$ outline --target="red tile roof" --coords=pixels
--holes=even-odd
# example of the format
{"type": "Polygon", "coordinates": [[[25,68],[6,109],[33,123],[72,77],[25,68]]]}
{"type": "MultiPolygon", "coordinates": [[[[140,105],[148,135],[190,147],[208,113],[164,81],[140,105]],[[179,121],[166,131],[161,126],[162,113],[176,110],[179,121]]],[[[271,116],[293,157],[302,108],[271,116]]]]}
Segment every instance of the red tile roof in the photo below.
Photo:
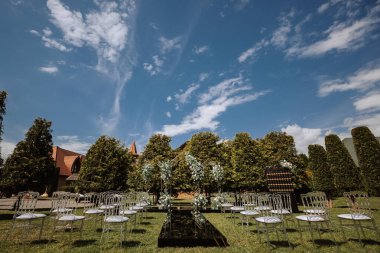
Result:
{"type": "Polygon", "coordinates": [[[59,176],[68,176],[72,175],[71,170],[74,163],[77,159],[81,159],[79,160],[83,162],[84,156],[78,153],[71,151],[63,149],[57,146],[53,146],[53,159],[56,163],[56,168],[57,166],[60,170],[59,176]]]}

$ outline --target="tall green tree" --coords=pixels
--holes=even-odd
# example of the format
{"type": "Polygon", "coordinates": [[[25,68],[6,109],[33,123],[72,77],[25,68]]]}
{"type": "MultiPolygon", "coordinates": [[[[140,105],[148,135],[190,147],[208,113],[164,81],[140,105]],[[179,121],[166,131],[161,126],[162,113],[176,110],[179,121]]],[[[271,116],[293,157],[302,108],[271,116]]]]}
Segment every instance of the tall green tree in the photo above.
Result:
{"type": "Polygon", "coordinates": [[[125,146],[121,144],[119,140],[108,136],[101,136],[90,148],[87,153],[79,174],[78,186],[80,190],[87,192],[94,191],[98,192],[112,190],[126,190],[127,188],[128,171],[132,165],[133,161],[133,157],[125,146]]]}
{"type": "Polygon", "coordinates": [[[264,138],[258,141],[258,145],[260,152],[260,158],[258,162],[261,167],[271,166],[278,165],[278,162],[282,160],[286,160],[291,163],[295,165],[297,158],[297,151],[296,153],[294,138],[291,136],[283,132],[272,132],[267,134],[264,138]]]}
{"type": "Polygon", "coordinates": [[[150,185],[151,191],[155,192],[158,200],[159,194],[162,187],[160,175],[160,169],[159,164],[162,162],[173,159],[175,155],[170,145],[171,139],[170,137],[162,134],[153,134],[149,140],[144,150],[139,158],[139,167],[142,167],[145,163],[149,163],[152,167],[152,173],[150,185]]]}
{"type": "Polygon", "coordinates": [[[351,132],[352,134],[354,146],[357,154],[363,180],[366,191],[370,194],[378,196],[380,195],[380,143],[373,134],[368,127],[362,126],[353,128],[351,132]]]}
{"type": "Polygon", "coordinates": [[[197,159],[203,166],[205,171],[205,175],[204,184],[206,193],[217,189],[217,186],[212,182],[211,173],[212,164],[219,162],[220,158],[220,153],[218,147],[219,136],[211,132],[200,132],[193,135],[190,140],[188,146],[189,144],[189,153],[197,159]]]}
{"type": "MultiPolygon", "coordinates": [[[[4,91],[0,91],[0,143],[1,145],[3,130],[3,118],[6,112],[6,103],[7,93],[4,91]]],[[[1,147],[0,149],[0,178],[2,174],[1,173],[2,172],[3,160],[1,154],[1,147]]]]}
{"type": "Polygon", "coordinates": [[[293,176],[292,178],[295,185],[296,192],[302,192],[307,190],[308,186],[306,171],[307,165],[307,157],[304,155],[298,155],[295,146],[294,138],[286,133],[284,132],[271,132],[262,139],[258,141],[258,145],[260,153],[258,165],[263,168],[270,166],[274,166],[278,165],[280,160],[286,160],[294,165],[294,169],[292,170],[293,176]]]}
{"type": "Polygon", "coordinates": [[[334,188],[334,184],[333,175],[328,164],[327,158],[327,154],[323,146],[315,144],[317,145],[308,145],[309,161],[309,167],[312,171],[313,175],[313,190],[325,192],[328,199],[330,203],[330,207],[333,207],[331,202],[334,188]]]}
{"type": "Polygon", "coordinates": [[[264,188],[266,183],[265,178],[264,169],[258,165],[259,157],[259,152],[256,141],[252,140],[251,136],[247,133],[237,133],[234,138],[232,142],[232,149],[231,162],[234,170],[238,176],[238,182],[240,190],[246,190],[255,191],[260,190],[264,188]]]}
{"type": "Polygon", "coordinates": [[[336,189],[339,194],[341,194],[346,191],[355,190],[362,188],[359,171],[351,157],[348,151],[338,136],[334,134],[330,134],[325,137],[325,143],[327,154],[327,160],[332,172],[334,179],[336,189]]]}
{"type": "Polygon", "coordinates": [[[25,190],[34,190],[39,192],[43,192],[47,186],[51,193],[56,187],[58,175],[58,170],[55,166],[52,156],[53,145],[51,131],[51,122],[41,118],[37,118],[32,126],[25,135],[25,139],[17,144],[12,154],[9,156],[4,165],[3,184],[13,191],[14,193],[25,190]]]}

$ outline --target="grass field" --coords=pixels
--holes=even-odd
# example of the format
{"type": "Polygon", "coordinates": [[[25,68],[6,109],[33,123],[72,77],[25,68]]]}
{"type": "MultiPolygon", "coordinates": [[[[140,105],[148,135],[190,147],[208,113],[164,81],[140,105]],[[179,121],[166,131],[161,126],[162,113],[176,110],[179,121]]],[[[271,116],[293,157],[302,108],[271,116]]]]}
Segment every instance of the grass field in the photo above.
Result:
{"type": "MultiPolygon", "coordinates": [[[[49,242],[52,222],[47,219],[41,241],[37,241],[38,233],[37,228],[23,237],[21,231],[16,231],[10,235],[7,241],[3,240],[11,225],[12,217],[12,212],[6,211],[0,211],[0,252],[118,252],[213,252],[317,252],[380,252],[380,240],[373,231],[366,230],[367,237],[363,244],[359,243],[358,239],[354,231],[345,230],[348,241],[344,241],[336,218],[336,214],[348,212],[345,202],[342,198],[336,200],[330,213],[334,231],[323,233],[321,238],[312,243],[308,232],[304,232],[302,241],[295,223],[288,223],[287,231],[293,248],[288,248],[285,242],[275,243],[276,238],[275,233],[271,234],[271,240],[276,244],[276,248],[268,248],[262,235],[263,242],[259,243],[257,234],[254,225],[242,227],[239,220],[226,217],[219,213],[206,213],[205,217],[221,232],[225,235],[230,246],[225,248],[205,248],[201,247],[189,248],[157,248],[157,240],[165,217],[165,213],[148,213],[147,218],[127,235],[127,239],[121,248],[119,244],[119,233],[115,231],[100,245],[100,238],[101,234],[100,225],[98,230],[94,230],[94,224],[89,222],[85,223],[82,239],[78,241],[80,233],[74,232],[70,241],[69,232],[56,232],[51,242],[49,242]],[[334,237],[337,244],[333,242],[334,237]]],[[[370,198],[377,224],[380,224],[380,198],[370,198]]],[[[318,238],[317,232],[314,238],[318,238]]]]}

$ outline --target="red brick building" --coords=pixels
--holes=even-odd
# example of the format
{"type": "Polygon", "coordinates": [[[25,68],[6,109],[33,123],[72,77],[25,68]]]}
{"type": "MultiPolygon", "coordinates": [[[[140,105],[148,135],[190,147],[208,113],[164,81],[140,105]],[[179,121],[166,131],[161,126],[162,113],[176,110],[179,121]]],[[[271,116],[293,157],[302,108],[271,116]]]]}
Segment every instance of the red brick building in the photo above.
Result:
{"type": "Polygon", "coordinates": [[[64,186],[70,184],[69,181],[73,180],[77,180],[79,171],[82,163],[85,157],[84,155],[58,147],[59,146],[54,146],[52,155],[58,169],[59,169],[58,190],[64,186]]]}

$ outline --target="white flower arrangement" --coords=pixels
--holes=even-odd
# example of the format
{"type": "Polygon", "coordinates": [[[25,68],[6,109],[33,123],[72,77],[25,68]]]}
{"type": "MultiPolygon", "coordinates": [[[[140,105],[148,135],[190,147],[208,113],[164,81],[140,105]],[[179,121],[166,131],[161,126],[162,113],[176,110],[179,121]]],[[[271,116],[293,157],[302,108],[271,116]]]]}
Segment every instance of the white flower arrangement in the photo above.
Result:
{"type": "Polygon", "coordinates": [[[159,166],[161,170],[161,178],[164,182],[165,185],[169,184],[172,177],[172,168],[170,162],[171,161],[160,162],[159,166]]]}
{"type": "Polygon", "coordinates": [[[203,194],[198,194],[196,195],[195,195],[193,200],[193,204],[196,210],[201,209],[206,207],[207,203],[207,199],[205,195],[203,194]]]}
{"type": "Polygon", "coordinates": [[[292,170],[296,168],[296,165],[293,165],[292,163],[285,160],[281,160],[280,162],[279,160],[279,165],[284,168],[287,168],[292,170]]]}
{"type": "Polygon", "coordinates": [[[141,169],[141,175],[144,182],[146,184],[149,180],[151,176],[152,172],[152,165],[148,164],[144,164],[141,169]]]}
{"type": "Polygon", "coordinates": [[[213,164],[212,167],[211,173],[214,180],[215,181],[216,181],[219,186],[222,182],[224,178],[224,172],[222,167],[218,164],[213,164]]]}
{"type": "Polygon", "coordinates": [[[162,193],[158,201],[160,205],[159,207],[162,209],[166,209],[170,207],[171,205],[171,198],[170,194],[166,193],[162,193]]]}
{"type": "Polygon", "coordinates": [[[225,200],[223,196],[222,195],[219,195],[215,196],[213,199],[212,197],[211,204],[211,208],[215,210],[219,209],[221,206],[221,204],[225,202],[225,200]]]}
{"type": "Polygon", "coordinates": [[[191,155],[190,154],[186,154],[185,159],[186,157],[186,161],[189,166],[191,170],[191,175],[194,182],[195,183],[199,186],[203,181],[205,175],[204,173],[204,169],[201,163],[197,161],[197,159],[191,155]]]}

